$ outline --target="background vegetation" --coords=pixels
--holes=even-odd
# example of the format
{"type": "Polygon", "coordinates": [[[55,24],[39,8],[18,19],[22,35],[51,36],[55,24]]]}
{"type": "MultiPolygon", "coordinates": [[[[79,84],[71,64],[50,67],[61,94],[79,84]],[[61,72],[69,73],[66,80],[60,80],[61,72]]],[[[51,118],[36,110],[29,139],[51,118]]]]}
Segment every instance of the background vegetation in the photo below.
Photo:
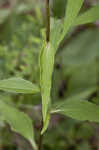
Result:
{"type": "MultiPolygon", "coordinates": [[[[45,16],[44,1],[38,0],[0,0],[0,79],[4,79],[10,77],[16,76],[17,77],[19,76],[39,84],[39,57],[41,45],[41,39],[45,26],[45,16]]],[[[99,104],[99,21],[93,24],[89,24],[72,28],[68,35],[64,40],[59,49],[56,56],[55,67],[54,76],[53,74],[52,102],[58,101],[59,102],[69,97],[79,98],[84,93],[84,98],[88,99],[94,103],[99,104]]],[[[49,128],[47,132],[44,136],[43,145],[45,150],[99,150],[99,125],[94,123],[86,122],[81,122],[70,119],[60,115],[53,115],[49,128]]],[[[41,112],[41,95],[22,95],[9,94],[1,93],[3,99],[24,111],[30,115],[34,122],[36,132],[36,136],[38,140],[38,131],[40,130],[41,112]]],[[[30,145],[25,139],[17,134],[12,132],[8,124],[4,124],[4,122],[0,120],[0,150],[20,150],[31,149],[30,145]]],[[[65,10],[64,5],[66,2],[66,0],[52,0],[50,6],[51,4],[51,20],[54,17],[59,19],[63,19],[64,14],[65,10]]],[[[81,11],[83,11],[89,8],[93,5],[99,3],[98,0],[86,0],[81,11]]]]}

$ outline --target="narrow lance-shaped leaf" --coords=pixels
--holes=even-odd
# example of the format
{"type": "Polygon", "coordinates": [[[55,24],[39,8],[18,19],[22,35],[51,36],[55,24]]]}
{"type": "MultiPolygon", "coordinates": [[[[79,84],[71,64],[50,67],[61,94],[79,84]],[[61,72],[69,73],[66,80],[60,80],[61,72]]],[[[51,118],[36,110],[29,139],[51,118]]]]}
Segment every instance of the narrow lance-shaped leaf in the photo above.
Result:
{"type": "Polygon", "coordinates": [[[55,53],[59,45],[64,38],[68,31],[72,25],[79,12],[80,9],[83,3],[83,0],[75,0],[75,3],[74,0],[67,0],[66,6],[66,10],[64,19],[64,23],[62,24],[61,22],[61,25],[58,21],[56,24],[56,21],[54,27],[51,31],[51,44],[53,45],[55,53]]]}
{"type": "Polygon", "coordinates": [[[42,132],[43,134],[46,129],[48,125],[50,117],[49,116],[49,112],[51,100],[50,96],[51,88],[51,83],[53,70],[54,62],[54,50],[50,43],[47,43],[45,42],[41,51],[40,60],[40,83],[41,87],[42,101],[42,108],[43,120],[43,124],[44,126],[42,132]]]}
{"type": "Polygon", "coordinates": [[[71,99],[73,100],[68,100],[64,102],[65,103],[58,105],[60,106],[56,106],[58,107],[52,111],[52,113],[56,113],[54,112],[59,113],[65,115],[77,120],[81,121],[85,121],[89,120],[87,121],[99,122],[99,106],[95,105],[97,104],[92,104],[92,103],[85,100],[75,100],[71,99]]]}
{"type": "Polygon", "coordinates": [[[93,7],[89,9],[85,12],[77,17],[74,22],[73,24],[76,25],[86,24],[89,23],[94,22],[98,20],[99,20],[99,5],[97,5],[93,6],[93,7]]]}
{"type": "Polygon", "coordinates": [[[62,101],[60,101],[56,103],[55,102],[52,106],[52,110],[56,110],[62,106],[66,105],[67,100],[68,101],[73,101],[71,100],[75,101],[78,100],[82,100],[86,99],[98,89],[95,87],[91,88],[86,89],[88,90],[82,90],[77,93],[72,94],[71,92],[72,95],[67,97],[67,99],[62,101]]]}
{"type": "Polygon", "coordinates": [[[51,22],[53,22],[53,27],[51,28],[50,41],[51,45],[54,47],[54,51],[55,53],[58,47],[58,43],[59,45],[58,41],[60,38],[61,33],[62,35],[62,24],[60,20],[55,20],[51,19],[51,22]]]}
{"type": "Polygon", "coordinates": [[[74,0],[68,0],[67,3],[66,11],[64,21],[63,27],[63,31],[62,35],[60,39],[60,41],[63,40],[64,36],[65,36],[72,25],[80,10],[83,3],[83,0],[75,0],[75,3],[74,0]]]}
{"type": "Polygon", "coordinates": [[[39,87],[37,85],[33,84],[29,81],[25,80],[21,78],[14,78],[16,77],[8,79],[2,80],[0,82],[0,90],[11,92],[18,93],[38,93],[39,91],[39,87]]]}
{"type": "Polygon", "coordinates": [[[9,126],[10,124],[12,130],[18,133],[23,136],[30,141],[30,142],[34,148],[36,150],[37,150],[37,147],[34,140],[34,133],[32,123],[32,121],[25,113],[21,112],[17,109],[4,102],[0,100],[0,113],[3,118],[3,120],[4,120],[9,123],[9,126]]]}

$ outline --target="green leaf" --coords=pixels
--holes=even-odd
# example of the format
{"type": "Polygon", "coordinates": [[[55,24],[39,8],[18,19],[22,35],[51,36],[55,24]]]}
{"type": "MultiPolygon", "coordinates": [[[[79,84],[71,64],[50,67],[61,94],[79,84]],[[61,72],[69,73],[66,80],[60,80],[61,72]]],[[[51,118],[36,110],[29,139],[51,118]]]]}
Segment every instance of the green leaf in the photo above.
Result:
{"type": "Polygon", "coordinates": [[[66,6],[67,6],[66,9],[64,21],[63,28],[63,33],[61,35],[58,43],[60,43],[63,39],[65,35],[66,35],[68,31],[71,27],[80,10],[83,3],[83,0],[75,0],[75,3],[74,0],[68,0],[66,6]]]}
{"type": "Polygon", "coordinates": [[[34,148],[36,150],[37,150],[37,149],[34,139],[34,133],[33,128],[32,121],[25,113],[21,112],[15,108],[4,102],[0,100],[0,111],[1,117],[2,115],[4,119],[2,120],[4,120],[10,124],[12,130],[18,133],[23,136],[30,141],[30,142],[34,148]]]}
{"type": "Polygon", "coordinates": [[[59,43],[60,36],[62,32],[62,24],[60,20],[54,20],[52,17],[51,21],[51,25],[52,25],[51,29],[50,40],[51,45],[54,47],[54,51],[55,53],[57,49],[59,45],[58,41],[59,43]]]}
{"type": "MultiPolygon", "coordinates": [[[[48,43],[44,42],[43,48],[42,48],[40,56],[40,83],[41,87],[42,101],[42,109],[43,119],[43,123],[44,127],[42,128],[45,128],[45,127],[45,125],[47,129],[46,122],[46,120],[50,120],[47,118],[51,118],[47,116],[49,116],[49,114],[50,110],[49,112],[51,101],[51,96],[50,98],[51,88],[52,77],[54,62],[54,50],[50,43],[48,43]]],[[[45,132],[46,129],[44,129],[45,132]]],[[[48,121],[47,124],[48,126],[48,121]]]]}
{"type": "Polygon", "coordinates": [[[66,68],[68,64],[70,68],[70,65],[75,67],[77,66],[89,64],[93,62],[95,60],[96,62],[96,60],[99,55],[99,51],[98,47],[99,43],[98,40],[99,42],[99,31],[98,29],[92,30],[93,29],[90,29],[86,30],[80,33],[71,40],[70,44],[66,45],[62,51],[61,50],[60,56],[62,60],[62,62],[65,66],[66,68]]]}
{"type": "Polygon", "coordinates": [[[72,91],[73,94],[66,99],[71,99],[75,100],[80,99],[86,99],[87,98],[92,94],[97,91],[97,88],[95,87],[86,89],[84,88],[83,90],[83,87],[81,91],[80,89],[78,93],[75,92],[75,95],[72,91]]]}
{"type": "Polygon", "coordinates": [[[83,97],[83,91],[85,91],[86,95],[88,91],[89,94],[93,94],[96,91],[97,87],[97,80],[98,82],[97,78],[98,74],[97,73],[97,68],[99,65],[99,64],[94,63],[92,64],[93,63],[89,64],[91,65],[81,66],[78,68],[76,70],[76,67],[74,72],[72,72],[72,76],[68,84],[67,96],[68,95],[77,95],[81,94],[83,97]]]}
{"type": "Polygon", "coordinates": [[[5,91],[17,93],[38,93],[39,91],[39,90],[38,86],[35,85],[28,81],[21,78],[11,78],[9,79],[1,80],[0,83],[0,89],[5,91]]]}
{"type": "Polygon", "coordinates": [[[79,12],[80,9],[83,3],[83,0],[75,0],[75,4],[73,0],[68,0],[66,4],[65,2],[66,8],[66,10],[64,19],[64,23],[60,23],[59,19],[57,22],[55,19],[54,26],[51,30],[51,44],[53,45],[55,53],[59,45],[64,38],[68,31],[72,25],[79,12]]]}
{"type": "Polygon", "coordinates": [[[82,100],[86,99],[92,94],[95,92],[96,92],[97,88],[96,87],[92,88],[84,89],[82,91],[81,88],[77,94],[76,92],[74,93],[71,91],[72,94],[71,95],[67,97],[67,99],[60,102],[58,102],[54,104],[53,103],[52,109],[56,109],[60,108],[60,106],[65,104],[68,99],[68,101],[71,100],[69,101],[74,100],[75,101],[81,99],[82,100]]]}
{"type": "Polygon", "coordinates": [[[77,120],[82,121],[86,121],[86,120],[95,122],[99,122],[99,106],[95,105],[97,104],[91,104],[93,103],[83,100],[75,100],[71,99],[73,100],[68,100],[64,102],[65,103],[59,105],[56,110],[52,111],[52,113],[56,113],[54,112],[59,113],[65,115],[77,120]]]}
{"type": "Polygon", "coordinates": [[[78,14],[80,10],[83,3],[83,0],[75,0],[75,2],[74,4],[74,0],[68,0],[67,5],[67,7],[65,16],[63,28],[64,29],[63,32],[64,37],[65,35],[71,26],[78,14]]]}
{"type": "Polygon", "coordinates": [[[46,119],[44,123],[44,125],[42,129],[41,134],[43,134],[46,130],[48,127],[50,119],[50,113],[48,112],[46,119]]]}
{"type": "Polygon", "coordinates": [[[99,5],[96,5],[94,6],[82,14],[77,17],[74,22],[74,25],[78,25],[85,24],[97,21],[98,19],[99,21],[99,5]]]}

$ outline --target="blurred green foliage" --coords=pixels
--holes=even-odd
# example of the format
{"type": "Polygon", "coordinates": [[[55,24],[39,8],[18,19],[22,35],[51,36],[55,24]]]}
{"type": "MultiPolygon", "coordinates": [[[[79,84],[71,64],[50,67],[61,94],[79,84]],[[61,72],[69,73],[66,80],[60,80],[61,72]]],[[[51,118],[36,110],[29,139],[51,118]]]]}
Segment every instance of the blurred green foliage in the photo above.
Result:
{"type": "MultiPolygon", "coordinates": [[[[41,40],[42,33],[45,26],[44,2],[38,1],[38,3],[35,1],[31,2],[30,0],[26,6],[27,2],[23,3],[18,2],[13,9],[0,8],[0,32],[1,30],[0,39],[0,79],[4,79],[13,76],[19,77],[20,76],[31,81],[35,83],[39,83],[39,57],[41,45],[42,41],[41,40]]],[[[56,56],[55,69],[53,77],[53,81],[52,96],[53,102],[57,101],[61,101],[67,98],[78,94],[91,88],[97,89],[86,98],[94,103],[99,104],[99,40],[99,27],[94,24],[90,24],[90,25],[79,27],[76,29],[72,29],[68,36],[61,45],[56,56]]],[[[99,148],[99,134],[98,136],[99,127],[98,125],[87,122],[82,123],[63,116],[53,115],[48,131],[44,137],[44,149],[51,150],[98,150],[99,148]]],[[[35,123],[35,130],[38,131],[40,125],[39,123],[41,118],[40,113],[39,107],[41,103],[41,95],[24,95],[26,96],[20,95],[21,96],[15,95],[11,96],[10,94],[5,95],[4,92],[2,95],[5,100],[14,105],[27,112],[33,119],[35,123]]],[[[18,149],[23,150],[29,148],[29,144],[23,139],[23,146],[20,142],[21,137],[15,134],[10,131],[9,127],[5,129],[6,125],[5,126],[1,120],[0,125],[0,148],[8,150],[18,149]]],[[[62,18],[64,15],[64,6],[65,0],[62,1],[58,0],[53,0],[52,6],[52,14],[57,18],[62,18]]],[[[39,136],[37,131],[37,137],[39,136]]]]}
{"type": "Polygon", "coordinates": [[[65,8],[67,0],[61,0],[63,1],[57,0],[53,0],[52,3],[52,13],[54,17],[59,18],[63,18],[65,14],[65,8]]]}

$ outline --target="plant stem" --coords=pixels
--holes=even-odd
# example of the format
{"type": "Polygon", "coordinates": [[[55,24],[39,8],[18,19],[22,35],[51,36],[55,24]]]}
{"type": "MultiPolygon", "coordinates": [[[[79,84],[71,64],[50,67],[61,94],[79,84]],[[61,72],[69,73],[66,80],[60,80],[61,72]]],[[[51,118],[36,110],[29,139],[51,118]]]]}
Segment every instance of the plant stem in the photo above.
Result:
{"type": "Polygon", "coordinates": [[[46,0],[46,42],[48,43],[50,40],[50,11],[49,0],[46,0]]]}
{"type": "Polygon", "coordinates": [[[41,132],[43,125],[43,119],[41,122],[40,135],[38,147],[38,150],[42,150],[42,148],[43,136],[41,133],[41,132]]]}
{"type": "Polygon", "coordinates": [[[37,150],[42,150],[42,145],[43,135],[40,133],[39,145],[39,149],[37,150]]]}
{"type": "MultiPolygon", "coordinates": [[[[50,39],[50,11],[49,0],[46,0],[46,42],[49,43],[50,39]]],[[[41,122],[40,135],[38,147],[38,150],[42,150],[43,136],[41,133],[41,131],[43,127],[43,118],[41,122]]]]}

